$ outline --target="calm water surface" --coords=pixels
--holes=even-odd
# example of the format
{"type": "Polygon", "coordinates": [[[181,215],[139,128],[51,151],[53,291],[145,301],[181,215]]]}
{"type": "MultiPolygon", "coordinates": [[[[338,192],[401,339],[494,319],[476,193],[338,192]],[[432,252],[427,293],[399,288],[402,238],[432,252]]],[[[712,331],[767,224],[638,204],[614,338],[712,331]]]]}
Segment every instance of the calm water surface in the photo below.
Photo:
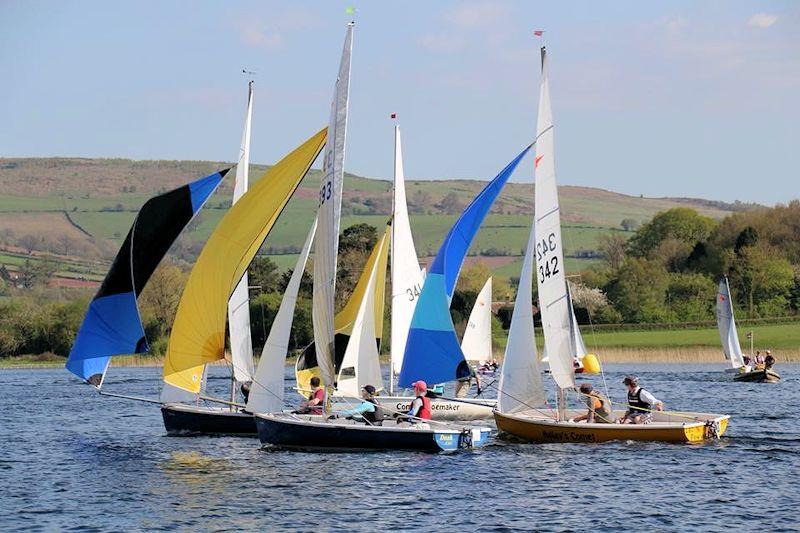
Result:
{"type": "MultiPolygon", "coordinates": [[[[5,415],[0,423],[0,528],[4,530],[227,530],[242,529],[316,531],[440,530],[445,531],[578,530],[591,528],[661,530],[797,530],[800,526],[798,485],[800,465],[800,430],[797,423],[800,365],[779,365],[783,381],[777,385],[734,383],[715,366],[643,365],[636,370],[644,385],[672,408],[732,413],[731,429],[722,441],[701,445],[634,443],[523,445],[497,442],[485,449],[447,455],[395,452],[320,454],[262,450],[256,438],[167,437],[156,405],[100,397],[63,370],[0,370],[0,394],[5,415]]],[[[113,369],[104,385],[108,391],[154,397],[159,388],[160,368],[113,369]]],[[[606,374],[613,399],[623,399],[622,378],[633,367],[609,364],[606,374]]],[[[215,368],[210,387],[224,390],[225,368],[215,368]]]]}

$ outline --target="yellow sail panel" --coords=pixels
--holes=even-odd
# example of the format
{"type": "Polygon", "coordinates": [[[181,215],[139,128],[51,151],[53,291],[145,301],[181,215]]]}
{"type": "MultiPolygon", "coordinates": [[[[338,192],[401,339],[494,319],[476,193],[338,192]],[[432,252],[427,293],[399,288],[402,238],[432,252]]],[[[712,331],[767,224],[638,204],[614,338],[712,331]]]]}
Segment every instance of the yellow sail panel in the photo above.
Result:
{"type": "Polygon", "coordinates": [[[378,263],[378,273],[375,303],[375,328],[376,334],[380,339],[383,323],[383,313],[386,271],[388,259],[388,245],[390,233],[387,225],[387,230],[374,247],[366,262],[361,275],[350,297],[343,308],[334,318],[334,329],[336,334],[343,334],[350,335],[359,307],[366,294],[370,276],[375,264],[378,263]]]}
{"type": "Polygon", "coordinates": [[[325,144],[327,128],[324,128],[267,171],[262,177],[226,214],[210,237],[197,260],[181,297],[169,342],[164,368],[164,382],[195,393],[199,392],[204,365],[224,358],[226,315],[228,299],[291,196],[325,144]]]}

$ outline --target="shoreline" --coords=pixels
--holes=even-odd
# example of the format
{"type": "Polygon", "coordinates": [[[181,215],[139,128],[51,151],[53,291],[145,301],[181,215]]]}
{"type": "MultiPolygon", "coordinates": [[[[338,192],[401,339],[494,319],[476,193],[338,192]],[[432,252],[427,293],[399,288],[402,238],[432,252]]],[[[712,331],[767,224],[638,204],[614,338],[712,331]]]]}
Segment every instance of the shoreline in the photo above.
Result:
{"type": "MultiPolygon", "coordinates": [[[[687,347],[653,348],[609,347],[591,350],[596,353],[601,363],[620,364],[716,364],[725,365],[725,359],[720,349],[698,346],[700,347],[685,346],[687,347]]],[[[0,359],[0,370],[63,368],[66,358],[56,357],[38,361],[39,356],[28,356],[5,359],[0,359]]],[[[163,357],[130,355],[113,357],[111,367],[163,367],[163,357]]],[[[800,363],[800,350],[774,350],[778,365],[785,363],[800,363]]],[[[380,358],[381,364],[389,364],[389,357],[383,354],[380,358]]],[[[294,364],[297,356],[289,356],[286,364],[294,364]]],[[[222,360],[210,364],[214,365],[226,366],[226,362],[222,360]]],[[[498,361],[502,361],[502,354],[496,354],[498,361]]]]}

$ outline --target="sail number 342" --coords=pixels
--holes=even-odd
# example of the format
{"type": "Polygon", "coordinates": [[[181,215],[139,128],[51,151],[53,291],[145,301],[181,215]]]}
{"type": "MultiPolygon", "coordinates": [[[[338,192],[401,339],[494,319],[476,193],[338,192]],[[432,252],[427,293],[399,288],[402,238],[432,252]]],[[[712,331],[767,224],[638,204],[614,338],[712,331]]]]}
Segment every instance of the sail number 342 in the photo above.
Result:
{"type": "Polygon", "coordinates": [[[539,271],[539,282],[542,283],[547,279],[559,272],[558,257],[554,256],[547,258],[548,254],[555,252],[557,249],[557,240],[554,233],[550,233],[547,237],[542,239],[536,243],[537,260],[539,271]]]}

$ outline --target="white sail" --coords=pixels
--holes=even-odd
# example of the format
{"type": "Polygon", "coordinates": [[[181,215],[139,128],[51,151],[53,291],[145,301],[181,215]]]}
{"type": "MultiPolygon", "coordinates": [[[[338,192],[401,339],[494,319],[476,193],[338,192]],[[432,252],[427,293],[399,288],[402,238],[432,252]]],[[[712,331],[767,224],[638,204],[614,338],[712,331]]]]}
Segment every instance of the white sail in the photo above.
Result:
{"type": "Polygon", "coordinates": [[[575,351],[575,356],[580,359],[583,359],[587,353],[586,347],[582,337],[572,303],[571,292],[568,300],[569,304],[570,320],[571,320],[570,324],[575,351]]]}
{"type": "Polygon", "coordinates": [[[390,345],[392,374],[399,374],[402,367],[403,357],[411,321],[418,297],[422,290],[423,278],[413,240],[407,207],[402,156],[401,138],[399,126],[395,126],[394,182],[390,264],[392,293],[391,308],[391,336],[390,345]]]}
{"type": "Polygon", "coordinates": [[[734,318],[732,302],[727,277],[723,277],[720,281],[717,297],[716,306],[716,318],[724,354],[726,359],[730,361],[732,368],[739,368],[744,366],[743,356],[738,337],[737,329],[734,318]]]}
{"type": "Polygon", "coordinates": [[[316,357],[320,370],[322,380],[325,386],[332,386],[334,378],[334,302],[343,180],[343,166],[344,162],[349,93],[350,69],[350,60],[352,49],[353,23],[349,23],[334,92],[323,162],[323,175],[319,192],[318,228],[315,241],[314,256],[314,286],[312,314],[316,357]]]}
{"type": "Polygon", "coordinates": [[[310,230],[291,277],[265,343],[252,385],[247,404],[247,411],[255,413],[278,412],[284,408],[284,369],[297,297],[312,241],[313,241],[317,224],[316,218],[310,230]]]}
{"type": "Polygon", "coordinates": [[[554,162],[554,132],[550,102],[548,75],[545,51],[542,47],[542,79],[539,104],[536,141],[535,204],[536,259],[539,303],[543,326],[544,339],[552,375],[560,389],[575,387],[573,366],[574,342],[571,331],[569,305],[564,266],[559,205],[554,162]]]}
{"type": "MultiPolygon", "coordinates": [[[[230,337],[231,357],[234,379],[240,383],[252,381],[254,369],[249,308],[248,275],[246,271],[229,298],[228,307],[228,321],[230,337]]],[[[247,191],[249,178],[249,161],[251,122],[253,99],[253,85],[251,81],[249,86],[246,118],[237,166],[232,205],[236,203],[247,191]]]]}
{"type": "MultiPolygon", "coordinates": [[[[360,397],[360,389],[366,385],[371,385],[380,391],[383,387],[376,336],[374,314],[378,272],[381,261],[376,261],[370,273],[366,293],[359,306],[338,376],[336,394],[340,396],[360,397]]],[[[378,257],[382,253],[378,250],[378,257]]]]}
{"type": "Polygon", "coordinates": [[[545,397],[536,347],[535,334],[531,301],[534,255],[536,244],[536,234],[532,226],[524,259],[503,362],[501,372],[498,396],[498,407],[501,412],[507,413],[525,410],[544,404],[545,397]]]}
{"type": "Polygon", "coordinates": [[[491,306],[492,302],[492,279],[490,276],[478,295],[469,317],[461,345],[465,358],[469,362],[477,362],[491,360],[492,356],[491,306]]]}

